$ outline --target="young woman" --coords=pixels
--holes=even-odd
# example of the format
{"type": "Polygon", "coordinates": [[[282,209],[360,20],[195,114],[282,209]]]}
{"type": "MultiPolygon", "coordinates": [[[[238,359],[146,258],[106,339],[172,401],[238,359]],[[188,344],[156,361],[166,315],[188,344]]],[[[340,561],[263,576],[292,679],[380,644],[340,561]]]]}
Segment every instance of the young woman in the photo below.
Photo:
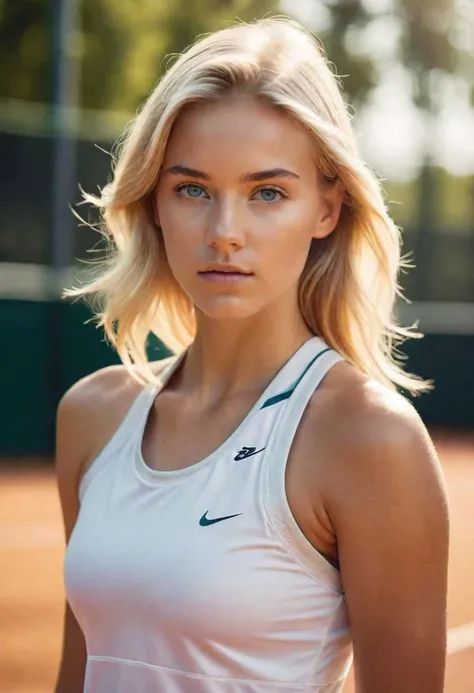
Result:
{"type": "Polygon", "coordinates": [[[394,344],[412,333],[394,324],[393,310],[400,259],[400,234],[387,212],[379,182],[360,158],[343,98],[320,46],[296,24],[287,20],[267,19],[218,31],[194,44],[170,68],[126,132],[112,180],[92,202],[103,208],[106,230],[116,248],[92,283],[67,293],[103,297],[99,318],[124,365],[105,368],[76,383],[63,397],[58,410],[56,470],[68,544],[65,566],[67,599],[63,653],[56,693],[267,693],[271,691],[341,691],[354,654],[357,693],[442,693],[445,661],[448,526],[445,487],[433,444],[414,409],[395,387],[418,393],[430,385],[404,372],[393,356],[394,344]],[[144,344],[151,330],[178,353],[164,362],[148,363],[144,344]]]}

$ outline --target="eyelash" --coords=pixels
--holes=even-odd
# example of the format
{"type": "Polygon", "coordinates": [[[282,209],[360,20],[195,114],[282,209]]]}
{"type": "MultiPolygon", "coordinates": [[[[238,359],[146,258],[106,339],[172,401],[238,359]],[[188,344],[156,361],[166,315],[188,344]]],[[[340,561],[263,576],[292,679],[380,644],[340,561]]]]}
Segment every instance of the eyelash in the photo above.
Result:
{"type": "MultiPolygon", "coordinates": [[[[256,190],[253,195],[264,190],[271,190],[281,195],[281,199],[286,199],[287,195],[282,191],[278,188],[274,186],[265,186],[256,190]]],[[[204,189],[201,185],[193,183],[183,183],[185,184],[180,184],[174,187],[174,191],[178,194],[185,188],[190,186],[197,187],[204,191],[204,189]]],[[[274,202],[278,200],[274,200],[270,202],[274,202]]],[[[200,198],[193,198],[196,199],[202,199],[200,198]]]]}

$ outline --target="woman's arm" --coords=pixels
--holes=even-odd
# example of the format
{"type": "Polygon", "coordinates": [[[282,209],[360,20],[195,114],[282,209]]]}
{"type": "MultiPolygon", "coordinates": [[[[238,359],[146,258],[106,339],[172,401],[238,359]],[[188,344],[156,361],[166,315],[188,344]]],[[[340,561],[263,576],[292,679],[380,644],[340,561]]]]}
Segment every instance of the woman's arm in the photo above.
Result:
{"type": "Polygon", "coordinates": [[[353,400],[346,410],[352,412],[337,430],[336,454],[331,462],[331,490],[328,512],[337,535],[341,572],[354,643],[354,669],[357,693],[443,693],[446,650],[446,615],[449,530],[447,497],[439,460],[425,428],[414,408],[401,396],[387,392],[374,394],[365,392],[352,395],[353,400]]]}
{"type": "MultiPolygon", "coordinates": [[[[80,478],[87,467],[105,446],[119,426],[141,387],[129,374],[123,365],[114,365],[100,369],[76,382],[63,396],[57,410],[55,470],[58,490],[63,516],[66,544],[68,544],[79,513],[79,498],[78,494],[80,478]]],[[[84,635],[66,599],[64,618],[62,651],[55,693],[83,693],[87,655],[84,635]]],[[[158,376],[171,359],[150,363],[153,372],[158,376]]]]}
{"type": "MultiPolygon", "coordinates": [[[[80,471],[84,461],[84,440],[87,436],[87,403],[84,396],[84,382],[79,382],[64,395],[58,407],[56,426],[56,450],[55,461],[56,479],[63,517],[66,545],[68,543],[77,519],[79,508],[78,487],[80,471]]],[[[65,604],[61,661],[54,693],[79,693],[83,690],[87,655],[83,633],[66,599],[65,604]]]]}

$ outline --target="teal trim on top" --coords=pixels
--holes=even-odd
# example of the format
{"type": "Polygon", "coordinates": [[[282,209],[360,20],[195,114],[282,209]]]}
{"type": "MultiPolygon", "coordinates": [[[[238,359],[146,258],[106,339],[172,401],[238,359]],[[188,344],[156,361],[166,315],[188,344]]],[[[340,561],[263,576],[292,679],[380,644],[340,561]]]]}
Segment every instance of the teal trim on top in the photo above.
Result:
{"type": "Polygon", "coordinates": [[[261,409],[271,406],[290,397],[294,390],[294,386],[292,388],[285,391],[268,399],[264,403],[261,407],[261,409]]]}
{"type": "Polygon", "coordinates": [[[281,393],[274,396],[266,400],[261,407],[261,409],[271,406],[281,401],[288,399],[291,395],[306,373],[316,360],[325,353],[332,349],[328,347],[316,355],[310,362],[303,371],[297,380],[293,384],[291,387],[281,393]]]}

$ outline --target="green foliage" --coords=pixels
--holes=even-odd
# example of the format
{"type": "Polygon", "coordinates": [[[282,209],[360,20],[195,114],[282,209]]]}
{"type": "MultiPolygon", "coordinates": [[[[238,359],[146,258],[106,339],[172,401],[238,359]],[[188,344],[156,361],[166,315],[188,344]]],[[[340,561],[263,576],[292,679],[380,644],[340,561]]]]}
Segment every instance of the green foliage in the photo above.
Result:
{"type": "MultiPolygon", "coordinates": [[[[248,21],[277,10],[278,0],[172,0],[78,0],[80,17],[79,36],[68,37],[68,43],[75,42],[74,49],[81,63],[81,84],[80,105],[86,108],[133,111],[145,97],[164,71],[166,55],[182,51],[199,34],[217,29],[237,18],[248,21]]],[[[18,2],[0,0],[0,97],[46,103],[51,102],[53,57],[52,52],[52,2],[48,0],[22,0],[18,2]]]]}
{"type": "Polygon", "coordinates": [[[326,0],[331,18],[330,27],[320,35],[328,58],[334,63],[341,78],[342,85],[348,102],[356,107],[364,102],[372,88],[376,86],[378,79],[376,68],[376,61],[373,56],[356,55],[349,48],[348,36],[349,32],[363,30],[368,24],[372,17],[361,0],[339,0],[332,2],[326,0]]]}
{"type": "MultiPolygon", "coordinates": [[[[183,51],[197,36],[219,29],[238,19],[248,21],[278,12],[279,0],[173,0],[120,0],[83,0],[83,20],[82,105],[87,108],[105,108],[111,110],[134,110],[146,96],[163,73],[169,56],[183,51]]],[[[336,63],[338,74],[347,75],[343,80],[343,86],[349,100],[360,103],[377,81],[373,58],[352,55],[347,47],[346,34],[352,27],[363,27],[370,17],[360,0],[341,0],[331,5],[332,28],[323,38],[328,57],[336,63]]]]}
{"type": "Polygon", "coordinates": [[[0,0],[0,97],[44,102],[49,101],[51,88],[50,78],[52,51],[52,43],[48,25],[49,6],[45,0],[23,0],[16,2],[9,0],[0,0]]]}
{"type": "MultiPolygon", "coordinates": [[[[133,112],[150,91],[165,69],[167,56],[180,52],[201,34],[213,31],[238,19],[245,21],[280,12],[280,0],[124,0],[78,0],[80,17],[79,36],[68,37],[80,61],[81,85],[80,104],[85,108],[133,112]]],[[[47,103],[52,99],[53,2],[49,0],[0,0],[0,97],[47,103]]],[[[458,4],[450,0],[395,0],[390,13],[403,24],[403,29],[398,59],[409,68],[414,80],[414,100],[423,108],[436,109],[436,75],[450,73],[466,65],[466,52],[454,38],[454,28],[464,21],[459,15],[458,4]]],[[[363,0],[313,0],[316,15],[317,3],[327,11],[330,26],[320,34],[329,59],[336,65],[348,100],[357,107],[363,103],[378,80],[377,57],[352,48],[350,38],[370,25],[375,15],[374,5],[363,0]]]]}
{"type": "MultiPolygon", "coordinates": [[[[454,176],[441,167],[431,167],[434,192],[429,202],[436,220],[436,228],[432,230],[443,233],[467,235],[472,234],[471,222],[473,207],[473,180],[471,176],[454,176]]],[[[416,223],[419,211],[420,181],[419,179],[412,181],[388,181],[383,185],[387,195],[387,204],[391,215],[397,224],[404,228],[412,229],[416,223]]]]}
{"type": "Polygon", "coordinates": [[[148,94],[163,73],[166,65],[166,56],[183,51],[200,34],[213,31],[238,18],[247,21],[275,10],[277,5],[276,0],[176,0],[120,0],[83,0],[82,21],[83,43],[82,78],[82,105],[87,108],[104,108],[109,110],[128,111],[135,110],[148,94]]]}
{"type": "Polygon", "coordinates": [[[454,73],[459,67],[461,60],[461,53],[454,45],[450,31],[456,17],[456,3],[450,0],[398,0],[396,11],[402,21],[404,29],[401,45],[401,60],[410,70],[415,80],[414,102],[423,109],[436,110],[438,104],[430,78],[433,71],[441,71],[447,73],[454,73]]]}

